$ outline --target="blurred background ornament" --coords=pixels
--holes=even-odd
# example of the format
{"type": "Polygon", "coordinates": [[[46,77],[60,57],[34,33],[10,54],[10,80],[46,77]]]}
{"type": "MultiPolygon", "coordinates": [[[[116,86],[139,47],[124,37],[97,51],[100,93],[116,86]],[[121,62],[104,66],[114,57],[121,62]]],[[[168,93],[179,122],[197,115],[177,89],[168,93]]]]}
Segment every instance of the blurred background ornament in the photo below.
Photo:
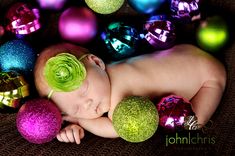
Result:
{"type": "Polygon", "coordinates": [[[0,39],[4,36],[5,32],[5,31],[4,27],[0,25],[0,39]]]}
{"type": "Polygon", "coordinates": [[[66,9],[61,15],[59,19],[59,31],[62,38],[69,41],[82,44],[86,43],[90,41],[96,36],[97,30],[97,20],[95,14],[87,8],[83,7],[79,8],[80,7],[71,7],[67,9],[66,9]]]}
{"type": "Polygon", "coordinates": [[[3,71],[14,71],[24,75],[29,75],[33,70],[36,58],[36,54],[29,44],[22,40],[14,40],[4,43],[0,48],[0,70],[3,71]]]}
{"type": "Polygon", "coordinates": [[[175,27],[173,23],[169,20],[168,20],[167,16],[163,15],[155,15],[157,16],[152,16],[144,25],[144,29],[145,33],[142,37],[146,39],[150,45],[151,44],[154,48],[159,49],[166,49],[170,48],[175,44],[176,36],[175,31],[175,27]]]}
{"type": "Polygon", "coordinates": [[[54,139],[59,132],[62,122],[62,118],[60,112],[60,111],[55,104],[51,101],[47,99],[33,99],[27,101],[22,105],[17,114],[16,123],[17,128],[20,134],[28,141],[32,143],[38,144],[42,144],[48,142],[49,142],[54,139]]]}
{"type": "Polygon", "coordinates": [[[128,2],[133,9],[139,13],[148,14],[150,14],[158,10],[163,4],[164,2],[165,4],[166,0],[128,0],[128,2]]]}
{"type": "Polygon", "coordinates": [[[124,2],[124,0],[85,0],[85,1],[89,8],[90,8],[95,12],[101,14],[110,14],[115,12],[121,8],[124,2]]]}
{"type": "Polygon", "coordinates": [[[211,16],[213,17],[208,17],[206,20],[202,21],[201,22],[198,28],[196,36],[198,45],[203,49],[209,52],[217,52],[223,48],[226,44],[229,38],[229,34],[228,27],[226,22],[222,17],[218,16],[211,16]]]}
{"type": "Polygon", "coordinates": [[[25,80],[23,76],[18,74],[18,73],[11,71],[13,72],[0,72],[0,105],[4,105],[6,106],[15,108],[20,106],[20,101],[24,98],[28,96],[29,96],[29,87],[25,80]]]}
{"type": "Polygon", "coordinates": [[[29,34],[36,31],[41,28],[41,26],[39,18],[40,17],[39,10],[35,8],[33,8],[28,4],[20,2],[13,4],[6,13],[7,25],[6,29],[17,35],[24,35],[29,34]]]}
{"type": "Polygon", "coordinates": [[[198,128],[197,125],[197,119],[195,116],[195,114],[192,109],[191,104],[189,101],[179,96],[173,95],[169,95],[171,96],[163,97],[161,100],[157,105],[157,109],[159,113],[159,124],[166,130],[174,131],[186,129],[189,130],[194,129],[194,130],[198,128]]]}
{"type": "Polygon", "coordinates": [[[105,43],[107,47],[109,53],[112,59],[118,60],[129,57],[130,56],[136,51],[138,44],[139,39],[139,35],[136,29],[133,27],[122,22],[112,22],[114,23],[110,23],[103,33],[102,32],[101,37],[105,43]]]}
{"type": "Polygon", "coordinates": [[[201,17],[199,6],[199,0],[171,0],[170,8],[172,13],[172,17],[177,21],[181,22],[186,23],[196,20],[200,19],[201,17]]]}
{"type": "Polygon", "coordinates": [[[37,0],[37,1],[42,9],[47,9],[58,10],[62,9],[66,1],[67,0],[37,0]]]}

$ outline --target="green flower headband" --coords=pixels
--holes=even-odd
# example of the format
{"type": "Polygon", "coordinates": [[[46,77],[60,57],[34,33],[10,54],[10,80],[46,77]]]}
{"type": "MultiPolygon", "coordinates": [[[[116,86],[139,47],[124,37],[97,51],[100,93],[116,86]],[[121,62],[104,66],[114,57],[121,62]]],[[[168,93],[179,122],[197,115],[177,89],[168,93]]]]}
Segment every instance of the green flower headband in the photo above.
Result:
{"type": "Polygon", "coordinates": [[[77,59],[74,55],[67,53],[62,53],[53,57],[48,60],[45,66],[44,73],[45,78],[48,84],[52,89],[47,97],[50,98],[53,92],[56,91],[65,92],[69,92],[79,88],[86,77],[86,70],[84,64],[80,61],[88,55],[88,54],[83,55],[80,59],[77,59]]]}

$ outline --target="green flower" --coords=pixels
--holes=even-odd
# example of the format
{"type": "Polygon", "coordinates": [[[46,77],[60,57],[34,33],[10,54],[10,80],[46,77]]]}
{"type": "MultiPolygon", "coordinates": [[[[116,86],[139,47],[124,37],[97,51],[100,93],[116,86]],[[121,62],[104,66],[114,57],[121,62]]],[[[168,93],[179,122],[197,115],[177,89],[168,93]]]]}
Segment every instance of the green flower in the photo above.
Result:
{"type": "Polygon", "coordinates": [[[75,56],[68,53],[61,53],[49,59],[46,64],[44,71],[44,75],[48,83],[48,84],[53,90],[67,92],[72,91],[80,87],[82,83],[86,77],[86,70],[84,64],[78,60],[75,56]]]}

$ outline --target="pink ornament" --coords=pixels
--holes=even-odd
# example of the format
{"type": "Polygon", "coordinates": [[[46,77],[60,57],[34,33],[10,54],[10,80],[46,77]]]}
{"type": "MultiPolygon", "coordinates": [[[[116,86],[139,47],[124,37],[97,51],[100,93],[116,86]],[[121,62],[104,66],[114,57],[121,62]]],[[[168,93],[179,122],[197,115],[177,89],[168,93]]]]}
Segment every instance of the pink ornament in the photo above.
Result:
{"type": "Polygon", "coordinates": [[[94,38],[97,32],[96,15],[95,17],[94,13],[87,8],[82,8],[72,7],[70,8],[69,8],[63,12],[59,19],[59,31],[62,38],[69,41],[83,44],[88,42],[93,38],[94,38]]]}
{"type": "Polygon", "coordinates": [[[41,8],[46,9],[48,9],[59,10],[63,7],[66,0],[37,0],[41,8]]]}
{"type": "Polygon", "coordinates": [[[5,32],[4,27],[0,25],[0,40],[1,38],[4,34],[5,32]]]}
{"type": "Polygon", "coordinates": [[[7,30],[13,32],[13,33],[22,35],[25,34],[29,34],[37,30],[41,27],[39,20],[39,10],[35,8],[32,8],[27,4],[20,2],[18,2],[11,6],[6,15],[6,17],[8,21],[7,30]]]}
{"type": "Polygon", "coordinates": [[[16,124],[17,124],[17,128],[21,135],[27,140],[32,143],[39,144],[45,143],[50,141],[54,138],[55,138],[59,131],[61,127],[62,119],[59,109],[54,105],[54,103],[46,99],[33,99],[35,100],[31,100],[27,101],[24,105],[22,105],[17,115],[16,124]]]}
{"type": "Polygon", "coordinates": [[[179,96],[174,95],[170,95],[161,99],[161,100],[157,105],[157,109],[159,113],[159,124],[164,128],[168,130],[173,130],[192,129],[196,129],[197,121],[195,115],[196,114],[192,111],[191,104],[189,101],[179,96]]]}

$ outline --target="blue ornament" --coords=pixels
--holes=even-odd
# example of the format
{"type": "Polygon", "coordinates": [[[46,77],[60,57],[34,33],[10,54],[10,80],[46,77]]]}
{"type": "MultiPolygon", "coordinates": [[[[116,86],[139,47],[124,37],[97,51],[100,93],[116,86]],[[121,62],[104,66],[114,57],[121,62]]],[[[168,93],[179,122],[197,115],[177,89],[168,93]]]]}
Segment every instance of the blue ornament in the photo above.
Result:
{"type": "Polygon", "coordinates": [[[27,43],[22,40],[13,40],[7,42],[0,47],[0,70],[8,72],[9,71],[13,71],[17,72],[21,74],[29,75],[29,73],[33,70],[36,58],[36,55],[33,50],[27,43]]]}
{"type": "Polygon", "coordinates": [[[101,35],[101,37],[104,41],[110,54],[113,59],[118,60],[129,57],[130,56],[136,51],[139,39],[139,35],[136,29],[130,26],[120,22],[116,22],[109,24],[109,25],[106,29],[101,35]]]}
{"type": "Polygon", "coordinates": [[[138,12],[139,13],[148,14],[152,13],[160,8],[161,6],[165,1],[166,0],[128,0],[128,2],[132,8],[138,12]]]}

